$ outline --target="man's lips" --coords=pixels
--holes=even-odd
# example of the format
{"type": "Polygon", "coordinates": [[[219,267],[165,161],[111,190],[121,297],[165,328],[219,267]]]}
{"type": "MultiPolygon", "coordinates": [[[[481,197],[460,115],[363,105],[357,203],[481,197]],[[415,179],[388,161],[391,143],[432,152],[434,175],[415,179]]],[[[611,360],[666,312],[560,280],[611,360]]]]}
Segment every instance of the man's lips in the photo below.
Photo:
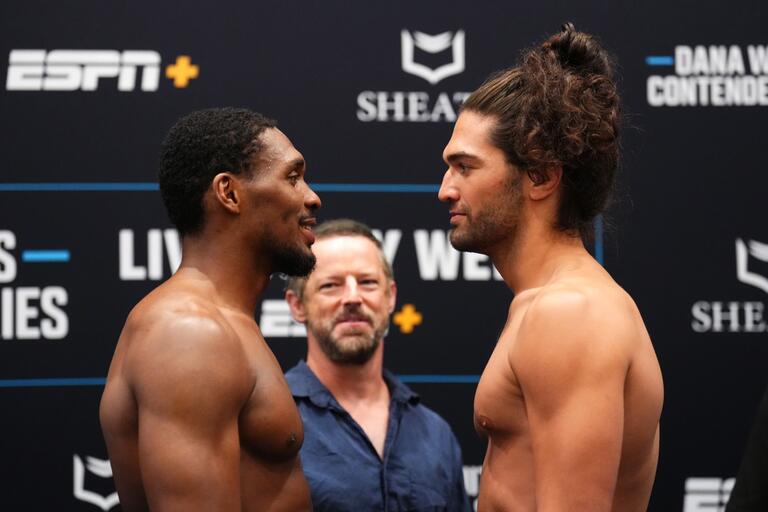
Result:
{"type": "Polygon", "coordinates": [[[462,218],[466,217],[466,214],[458,212],[451,211],[450,213],[449,211],[449,219],[451,224],[454,225],[458,224],[462,218]]]}
{"type": "Polygon", "coordinates": [[[308,241],[310,245],[315,242],[315,236],[312,231],[312,227],[316,225],[317,222],[315,217],[304,217],[300,219],[299,224],[303,234],[304,234],[308,241]]]}

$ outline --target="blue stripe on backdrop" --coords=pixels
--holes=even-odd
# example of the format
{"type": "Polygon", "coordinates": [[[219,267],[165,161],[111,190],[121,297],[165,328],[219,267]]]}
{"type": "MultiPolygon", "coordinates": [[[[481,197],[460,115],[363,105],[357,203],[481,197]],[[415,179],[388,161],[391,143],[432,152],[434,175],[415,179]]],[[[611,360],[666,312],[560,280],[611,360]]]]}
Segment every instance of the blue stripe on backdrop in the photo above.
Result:
{"type": "Polygon", "coordinates": [[[602,265],[604,265],[604,234],[603,219],[601,215],[598,215],[594,220],[594,258],[602,265]]]}
{"type": "Polygon", "coordinates": [[[26,250],[22,251],[22,261],[25,262],[35,263],[44,262],[69,262],[71,256],[69,250],[60,250],[26,250]]]}
{"type": "Polygon", "coordinates": [[[670,66],[674,65],[674,60],[673,56],[646,56],[646,64],[650,66],[670,66]]]}
{"type": "Polygon", "coordinates": [[[0,183],[0,192],[19,192],[52,191],[56,192],[69,191],[81,192],[84,191],[159,191],[158,183],[146,182],[120,183],[94,182],[72,182],[60,183],[48,182],[46,183],[0,183]]]}
{"type": "Polygon", "coordinates": [[[38,379],[4,379],[0,380],[0,388],[17,388],[40,387],[55,387],[78,386],[102,386],[106,383],[106,378],[40,378],[38,379]]]}
{"type": "MultiPolygon", "coordinates": [[[[106,378],[40,378],[38,379],[4,379],[0,380],[0,388],[55,387],[82,386],[102,386],[106,383],[106,378]]],[[[479,375],[424,374],[398,375],[403,382],[410,383],[436,383],[440,384],[447,383],[471,384],[479,381],[479,375]]]]}
{"type": "Polygon", "coordinates": [[[458,383],[465,384],[476,383],[480,380],[480,375],[465,375],[443,374],[410,374],[408,375],[398,375],[398,378],[405,383],[458,383]]]}
{"type": "MultiPolygon", "coordinates": [[[[80,192],[89,191],[159,191],[159,184],[150,182],[122,183],[96,182],[67,183],[0,183],[0,192],[18,192],[51,191],[57,192],[68,191],[80,192]]],[[[394,183],[390,184],[374,183],[317,183],[309,185],[317,192],[367,192],[412,193],[437,193],[439,189],[439,184],[400,184],[394,183]]]]}

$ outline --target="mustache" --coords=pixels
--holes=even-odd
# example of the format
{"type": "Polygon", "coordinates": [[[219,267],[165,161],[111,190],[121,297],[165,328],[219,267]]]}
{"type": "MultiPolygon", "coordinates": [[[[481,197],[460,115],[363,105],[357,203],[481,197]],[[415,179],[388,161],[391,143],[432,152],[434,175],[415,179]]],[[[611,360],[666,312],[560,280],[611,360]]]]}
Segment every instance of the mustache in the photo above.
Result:
{"type": "Polygon", "coordinates": [[[373,325],[373,319],[368,315],[360,311],[350,311],[339,314],[334,320],[334,324],[349,321],[363,321],[373,325]]]}

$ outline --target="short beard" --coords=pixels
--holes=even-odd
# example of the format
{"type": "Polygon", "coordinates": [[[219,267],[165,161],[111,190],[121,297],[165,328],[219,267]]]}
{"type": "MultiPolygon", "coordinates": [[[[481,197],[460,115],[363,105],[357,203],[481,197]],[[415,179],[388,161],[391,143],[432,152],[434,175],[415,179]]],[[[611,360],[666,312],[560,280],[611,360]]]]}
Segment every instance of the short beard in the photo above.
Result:
{"type": "Polygon", "coordinates": [[[506,240],[514,239],[518,229],[522,203],[521,180],[519,174],[516,172],[511,174],[503,191],[488,201],[474,213],[470,210],[461,229],[453,228],[450,233],[450,241],[455,250],[485,254],[489,254],[493,248],[506,240]]]}
{"type": "Polygon", "coordinates": [[[370,334],[347,335],[346,338],[355,337],[355,342],[351,347],[343,346],[336,337],[332,334],[331,330],[325,329],[324,327],[307,322],[307,328],[314,336],[317,341],[319,346],[328,359],[337,364],[359,366],[368,362],[374,354],[381,343],[389,328],[389,318],[385,323],[370,334]]]}
{"type": "Polygon", "coordinates": [[[316,257],[309,249],[302,251],[295,247],[290,247],[284,244],[278,243],[274,243],[272,247],[273,251],[272,255],[274,272],[278,272],[289,276],[302,277],[308,276],[314,268],[316,261],[316,257]]]}

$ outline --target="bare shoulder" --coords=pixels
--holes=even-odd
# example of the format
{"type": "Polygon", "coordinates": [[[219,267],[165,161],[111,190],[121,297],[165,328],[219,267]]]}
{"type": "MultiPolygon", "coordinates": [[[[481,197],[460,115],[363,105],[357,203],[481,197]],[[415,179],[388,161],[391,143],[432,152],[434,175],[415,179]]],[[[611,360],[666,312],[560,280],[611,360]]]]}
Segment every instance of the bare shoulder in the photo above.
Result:
{"type": "Polygon", "coordinates": [[[517,332],[511,359],[524,375],[526,366],[534,371],[539,365],[555,370],[559,368],[566,374],[582,371],[596,372],[607,371],[627,372],[637,346],[643,339],[644,329],[636,306],[628,294],[609,278],[590,278],[576,277],[561,280],[543,287],[531,298],[517,332]]]}
{"type": "Polygon", "coordinates": [[[181,393],[193,397],[203,386],[207,392],[239,395],[247,393],[252,385],[242,343],[237,334],[215,305],[204,297],[193,294],[165,290],[145,297],[130,313],[121,337],[125,344],[124,373],[137,398],[157,397],[161,398],[181,393]]]}

